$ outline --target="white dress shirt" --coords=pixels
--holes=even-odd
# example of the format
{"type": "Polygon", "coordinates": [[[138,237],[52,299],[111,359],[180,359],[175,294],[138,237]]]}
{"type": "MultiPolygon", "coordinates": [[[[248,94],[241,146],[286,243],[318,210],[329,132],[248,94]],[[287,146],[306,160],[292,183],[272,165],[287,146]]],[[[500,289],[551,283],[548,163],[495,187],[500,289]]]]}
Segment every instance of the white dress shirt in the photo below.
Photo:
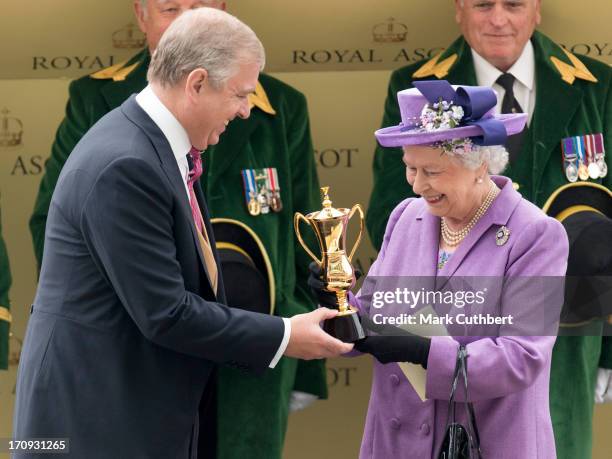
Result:
{"type": "MultiPolygon", "coordinates": [[[[530,40],[528,40],[519,58],[514,64],[506,73],[512,74],[515,78],[513,89],[514,95],[524,112],[528,114],[528,124],[530,123],[534,110],[536,92],[535,77],[535,58],[533,46],[530,40]]],[[[499,95],[496,109],[496,113],[501,113],[501,107],[505,91],[496,81],[503,73],[472,49],[472,53],[476,76],[478,85],[493,87],[499,95]]]]}
{"type": "MultiPolygon", "coordinates": [[[[160,129],[168,141],[176,160],[184,185],[186,194],[189,200],[188,182],[189,168],[187,159],[187,155],[190,151],[192,146],[187,133],[183,127],[176,118],[161,101],[149,85],[136,96],[136,100],[139,105],[149,116],[160,129]]],[[[291,332],[291,324],[290,320],[286,318],[282,318],[285,326],[284,331],[284,335],[276,354],[270,363],[268,368],[274,368],[285,351],[288,344],[291,332]]]]}

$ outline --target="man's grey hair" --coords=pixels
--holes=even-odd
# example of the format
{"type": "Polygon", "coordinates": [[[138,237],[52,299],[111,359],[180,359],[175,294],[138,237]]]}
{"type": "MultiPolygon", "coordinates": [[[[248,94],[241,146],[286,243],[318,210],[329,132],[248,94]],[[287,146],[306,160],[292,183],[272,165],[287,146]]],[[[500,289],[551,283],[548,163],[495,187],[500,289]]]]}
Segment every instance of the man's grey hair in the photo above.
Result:
{"type": "Polygon", "coordinates": [[[501,173],[506,167],[508,163],[508,153],[504,146],[497,145],[491,146],[481,146],[473,145],[472,149],[470,153],[455,154],[451,152],[446,152],[449,156],[457,161],[460,165],[474,171],[484,163],[487,164],[488,173],[496,175],[501,173]]]}
{"type": "Polygon", "coordinates": [[[192,71],[201,68],[207,71],[210,84],[217,88],[222,87],[226,81],[237,73],[240,64],[256,63],[262,71],[265,64],[265,52],[262,44],[252,29],[235,17],[221,10],[204,7],[183,12],[165,31],[151,59],[147,77],[149,81],[172,87],[177,85],[192,71]]]}

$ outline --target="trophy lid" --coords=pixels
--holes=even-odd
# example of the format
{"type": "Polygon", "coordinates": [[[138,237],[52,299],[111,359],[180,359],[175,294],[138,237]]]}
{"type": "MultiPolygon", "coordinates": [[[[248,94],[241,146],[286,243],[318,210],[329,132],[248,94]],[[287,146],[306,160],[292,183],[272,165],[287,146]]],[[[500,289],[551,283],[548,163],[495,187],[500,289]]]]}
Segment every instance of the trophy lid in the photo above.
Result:
{"type": "Polygon", "coordinates": [[[312,218],[315,220],[327,220],[333,218],[342,217],[346,215],[349,209],[337,209],[332,206],[332,202],[329,197],[328,192],[330,187],[320,187],[323,194],[323,202],[322,200],[323,208],[319,212],[315,212],[312,218]]]}

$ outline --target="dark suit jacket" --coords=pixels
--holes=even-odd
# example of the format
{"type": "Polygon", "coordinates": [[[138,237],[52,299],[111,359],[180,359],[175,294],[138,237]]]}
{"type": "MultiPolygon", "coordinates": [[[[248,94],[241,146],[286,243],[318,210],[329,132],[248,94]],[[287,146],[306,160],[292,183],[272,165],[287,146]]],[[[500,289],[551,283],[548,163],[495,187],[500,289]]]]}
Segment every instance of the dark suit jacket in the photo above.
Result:
{"type": "Polygon", "coordinates": [[[9,290],[12,281],[11,276],[8,255],[2,234],[1,215],[0,217],[0,370],[4,370],[8,368],[8,351],[10,324],[11,319],[9,297],[9,290]]]}
{"type": "MultiPolygon", "coordinates": [[[[224,300],[222,279],[217,300],[210,285],[197,240],[188,200],[174,155],[164,135],[132,98],[100,120],[79,143],[64,166],[50,205],[44,255],[39,285],[27,331],[18,378],[14,425],[14,438],[69,437],[71,458],[188,458],[197,419],[198,404],[215,361],[263,373],[277,351],[285,330],[281,318],[231,309],[217,302],[224,300]]],[[[209,235],[213,235],[200,189],[198,193],[209,235]]]]}

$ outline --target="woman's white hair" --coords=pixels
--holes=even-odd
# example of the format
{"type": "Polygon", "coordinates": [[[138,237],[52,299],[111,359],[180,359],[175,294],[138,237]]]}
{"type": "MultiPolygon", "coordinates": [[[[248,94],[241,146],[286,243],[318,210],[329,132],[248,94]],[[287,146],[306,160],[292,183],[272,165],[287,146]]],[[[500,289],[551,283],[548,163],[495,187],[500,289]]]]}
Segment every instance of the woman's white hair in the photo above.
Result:
{"type": "Polygon", "coordinates": [[[176,85],[195,69],[202,68],[207,71],[210,83],[217,88],[222,87],[226,81],[237,73],[239,64],[257,63],[261,71],[265,64],[265,52],[262,44],[252,29],[235,17],[221,10],[204,7],[183,12],[165,31],[152,57],[147,76],[149,81],[172,87],[176,85]]]}
{"type": "Polygon", "coordinates": [[[467,153],[456,154],[452,152],[444,152],[465,167],[472,170],[476,169],[486,162],[488,173],[491,174],[496,175],[501,173],[506,167],[508,163],[508,153],[504,146],[497,145],[489,146],[483,146],[473,145],[471,152],[467,153]]]}

